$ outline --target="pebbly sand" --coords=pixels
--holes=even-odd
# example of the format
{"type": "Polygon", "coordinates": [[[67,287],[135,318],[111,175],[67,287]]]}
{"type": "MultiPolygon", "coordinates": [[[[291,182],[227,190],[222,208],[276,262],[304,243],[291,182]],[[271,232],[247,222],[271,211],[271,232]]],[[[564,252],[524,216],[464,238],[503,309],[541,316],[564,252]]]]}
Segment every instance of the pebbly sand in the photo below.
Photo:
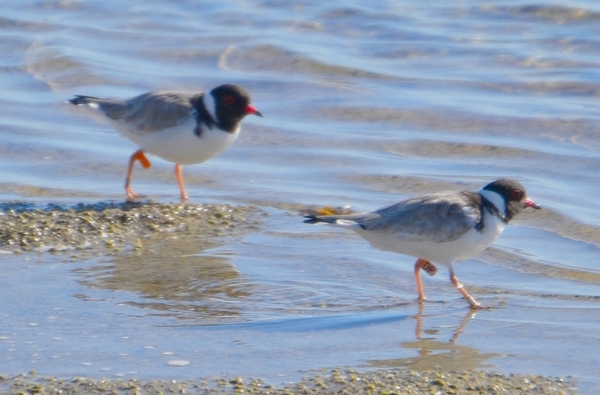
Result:
{"type": "Polygon", "coordinates": [[[262,394],[278,395],[299,394],[372,394],[386,395],[433,394],[512,394],[577,394],[574,383],[567,379],[514,374],[508,375],[477,371],[461,372],[452,372],[381,370],[366,372],[335,369],[328,374],[310,377],[295,383],[278,386],[270,385],[259,379],[227,378],[218,378],[209,380],[199,379],[181,381],[95,380],[78,377],[68,380],[53,378],[36,378],[35,373],[10,378],[4,377],[0,378],[0,386],[3,394],[11,395],[24,394],[179,394],[262,394]]]}

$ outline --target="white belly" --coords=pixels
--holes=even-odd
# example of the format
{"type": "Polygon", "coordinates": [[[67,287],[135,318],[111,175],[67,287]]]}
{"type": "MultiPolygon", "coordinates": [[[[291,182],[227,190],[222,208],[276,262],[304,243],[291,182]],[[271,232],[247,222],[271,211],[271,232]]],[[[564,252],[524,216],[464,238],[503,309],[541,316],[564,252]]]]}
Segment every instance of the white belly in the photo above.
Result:
{"type": "Polygon", "coordinates": [[[225,132],[214,127],[211,129],[204,127],[200,136],[195,134],[196,120],[192,117],[187,117],[176,126],[161,131],[140,133],[140,132],[133,133],[118,122],[111,122],[114,128],[122,135],[137,144],[145,152],[154,155],[171,162],[187,165],[201,163],[224,152],[236,139],[239,134],[239,128],[232,133],[225,132]]]}
{"type": "Polygon", "coordinates": [[[486,213],[487,217],[485,221],[486,225],[481,233],[473,228],[459,238],[452,241],[439,243],[433,241],[421,240],[417,241],[413,240],[407,240],[388,232],[372,231],[366,231],[359,227],[352,227],[357,233],[371,243],[375,247],[387,251],[395,252],[420,258],[446,265],[449,265],[455,262],[467,259],[485,250],[489,245],[493,243],[502,232],[505,226],[501,220],[486,213]]]}

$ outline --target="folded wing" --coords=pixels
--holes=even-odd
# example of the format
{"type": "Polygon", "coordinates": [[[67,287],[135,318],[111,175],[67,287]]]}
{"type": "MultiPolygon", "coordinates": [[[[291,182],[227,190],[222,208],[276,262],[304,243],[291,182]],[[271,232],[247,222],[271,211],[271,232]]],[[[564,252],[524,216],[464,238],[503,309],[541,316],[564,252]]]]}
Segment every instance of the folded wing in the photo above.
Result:
{"type": "Polygon", "coordinates": [[[407,240],[445,242],[453,241],[480,223],[482,214],[481,198],[479,194],[474,192],[450,192],[445,193],[426,195],[408,200],[388,206],[371,213],[320,216],[316,215],[307,215],[306,223],[325,223],[345,227],[359,227],[365,231],[392,233],[397,238],[407,240]]]}
{"type": "Polygon", "coordinates": [[[121,121],[123,125],[127,125],[128,133],[141,134],[155,132],[175,126],[184,118],[190,116],[194,110],[193,106],[202,96],[202,92],[157,91],[143,94],[126,100],[106,99],[87,96],[77,96],[69,101],[73,104],[89,106],[98,110],[114,121],[121,121]]]}

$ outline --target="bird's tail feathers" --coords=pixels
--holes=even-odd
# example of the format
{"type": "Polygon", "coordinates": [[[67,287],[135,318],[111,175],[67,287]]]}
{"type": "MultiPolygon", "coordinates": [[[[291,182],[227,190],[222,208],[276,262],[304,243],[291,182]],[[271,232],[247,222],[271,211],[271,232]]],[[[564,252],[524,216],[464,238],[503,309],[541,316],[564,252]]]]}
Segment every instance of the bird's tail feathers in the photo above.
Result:
{"type": "Polygon", "coordinates": [[[311,216],[305,216],[305,220],[302,222],[309,224],[321,225],[325,225],[330,224],[328,225],[337,224],[338,220],[334,218],[325,218],[327,217],[322,218],[311,216]]]}
{"type": "Polygon", "coordinates": [[[75,97],[71,99],[66,101],[67,102],[74,105],[83,106],[98,107],[98,101],[106,100],[105,99],[89,96],[80,95],[76,95],[75,97]]]}
{"type": "Polygon", "coordinates": [[[340,224],[349,225],[342,222],[350,222],[345,220],[338,218],[339,215],[345,215],[353,213],[353,211],[351,211],[349,206],[341,207],[326,206],[316,209],[309,209],[302,212],[302,215],[304,215],[305,219],[304,223],[313,224],[340,224]]]}
{"type": "Polygon", "coordinates": [[[305,220],[302,222],[309,224],[325,224],[328,222],[320,220],[316,217],[312,216],[305,216],[305,220]]]}
{"type": "Polygon", "coordinates": [[[313,224],[331,224],[336,222],[335,218],[322,217],[320,214],[315,213],[305,212],[304,214],[303,212],[304,218],[305,218],[304,223],[313,224]]]}

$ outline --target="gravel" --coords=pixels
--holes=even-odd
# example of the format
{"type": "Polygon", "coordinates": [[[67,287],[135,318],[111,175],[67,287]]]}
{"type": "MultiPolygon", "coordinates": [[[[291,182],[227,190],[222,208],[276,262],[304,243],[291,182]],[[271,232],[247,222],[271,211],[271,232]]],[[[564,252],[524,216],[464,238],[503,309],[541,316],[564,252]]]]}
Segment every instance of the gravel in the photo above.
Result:
{"type": "Polygon", "coordinates": [[[217,236],[241,230],[255,229],[260,225],[260,216],[266,214],[256,206],[233,206],[225,204],[163,204],[152,202],[141,203],[137,202],[81,204],[70,207],[51,205],[40,207],[30,204],[17,202],[0,204],[0,253],[77,251],[86,250],[98,250],[102,252],[119,252],[119,248],[139,246],[141,240],[167,233],[184,232],[188,235],[210,235],[217,236]]]}
{"type": "Polygon", "coordinates": [[[195,394],[202,395],[233,394],[280,395],[303,394],[403,395],[414,394],[509,394],[513,395],[526,394],[577,394],[574,382],[570,379],[529,376],[517,374],[506,375],[479,371],[453,372],[390,370],[379,370],[360,373],[352,370],[334,369],[330,374],[313,376],[302,380],[297,383],[275,386],[267,384],[262,379],[224,378],[177,381],[95,380],[79,377],[68,380],[53,378],[36,378],[34,373],[12,377],[0,377],[0,388],[3,394],[11,395],[22,394],[112,394],[195,394]]]}

